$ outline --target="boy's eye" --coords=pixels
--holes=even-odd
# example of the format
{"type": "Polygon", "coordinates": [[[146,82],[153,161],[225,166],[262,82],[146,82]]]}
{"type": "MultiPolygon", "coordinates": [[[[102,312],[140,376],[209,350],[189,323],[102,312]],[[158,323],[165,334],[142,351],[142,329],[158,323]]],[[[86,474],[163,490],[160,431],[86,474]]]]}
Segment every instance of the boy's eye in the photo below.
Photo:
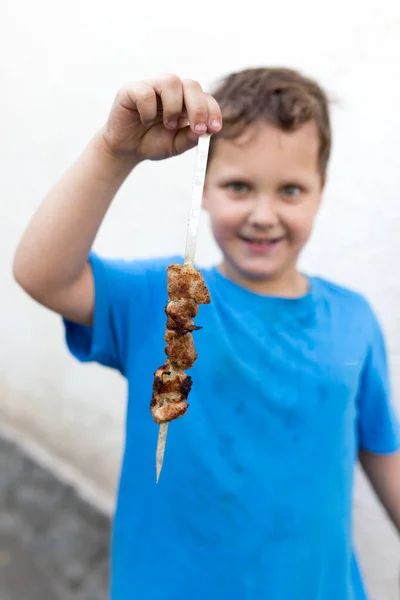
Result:
{"type": "Polygon", "coordinates": [[[238,181],[236,182],[230,182],[227,186],[229,190],[235,194],[243,194],[249,191],[249,185],[243,182],[238,181]]]}
{"type": "Polygon", "coordinates": [[[286,185],[281,188],[281,192],[284,196],[293,197],[298,196],[301,192],[301,187],[295,184],[289,184],[287,185],[286,185]]]}

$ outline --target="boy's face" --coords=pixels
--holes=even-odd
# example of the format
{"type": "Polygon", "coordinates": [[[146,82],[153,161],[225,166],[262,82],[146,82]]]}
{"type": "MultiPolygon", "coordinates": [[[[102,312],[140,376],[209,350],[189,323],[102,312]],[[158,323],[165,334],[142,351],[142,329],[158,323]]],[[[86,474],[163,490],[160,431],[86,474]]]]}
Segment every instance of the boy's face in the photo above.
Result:
{"type": "Polygon", "coordinates": [[[288,290],[297,276],[296,265],[299,254],[309,238],[320,202],[323,184],[318,166],[319,141],[316,126],[313,122],[308,122],[293,132],[284,132],[272,125],[261,123],[235,140],[217,139],[208,169],[203,203],[210,216],[213,234],[223,254],[222,272],[234,281],[258,292],[268,292],[272,287],[276,290],[288,290]]]}

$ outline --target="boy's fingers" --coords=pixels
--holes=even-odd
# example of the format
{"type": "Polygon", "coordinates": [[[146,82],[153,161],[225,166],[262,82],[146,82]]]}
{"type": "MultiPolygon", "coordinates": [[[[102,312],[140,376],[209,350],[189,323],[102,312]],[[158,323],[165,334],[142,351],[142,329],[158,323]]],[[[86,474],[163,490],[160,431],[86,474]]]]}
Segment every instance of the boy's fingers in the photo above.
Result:
{"type": "Polygon", "coordinates": [[[208,126],[210,133],[216,133],[221,129],[222,125],[222,117],[221,110],[218,103],[212,95],[206,93],[205,95],[208,107],[208,126]]]}
{"type": "Polygon", "coordinates": [[[170,74],[148,82],[153,88],[161,100],[163,115],[163,122],[166,127],[173,130],[177,128],[179,119],[182,114],[183,106],[183,92],[181,80],[175,75],[170,74]]]}
{"type": "Polygon", "coordinates": [[[178,130],[174,138],[174,143],[173,154],[178,155],[196,146],[198,142],[199,136],[202,134],[197,134],[193,132],[190,126],[186,126],[178,130]]]}
{"type": "Polygon", "coordinates": [[[183,91],[184,103],[187,110],[189,123],[192,131],[200,135],[206,132],[208,128],[208,103],[205,95],[199,83],[192,80],[183,80],[183,91]]]}
{"type": "Polygon", "coordinates": [[[215,133],[221,129],[222,123],[221,111],[217,102],[211,95],[204,92],[199,83],[193,80],[181,80],[175,75],[169,74],[150,80],[127,84],[121,90],[117,99],[122,106],[131,110],[136,108],[143,124],[147,126],[151,125],[161,111],[164,126],[169,129],[174,130],[182,126],[182,118],[186,117],[193,132],[200,135],[206,132],[215,133]]]}
{"type": "Polygon", "coordinates": [[[148,125],[157,117],[157,97],[155,91],[152,86],[144,82],[140,82],[126,85],[122,90],[120,102],[122,106],[131,110],[136,108],[139,114],[141,120],[144,125],[148,125]]]}

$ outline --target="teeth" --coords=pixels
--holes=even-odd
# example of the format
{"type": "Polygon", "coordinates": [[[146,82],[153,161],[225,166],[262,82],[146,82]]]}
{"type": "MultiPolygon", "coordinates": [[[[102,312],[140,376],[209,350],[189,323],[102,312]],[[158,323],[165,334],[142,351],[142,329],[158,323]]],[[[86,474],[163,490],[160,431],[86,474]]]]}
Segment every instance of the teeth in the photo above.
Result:
{"type": "Polygon", "coordinates": [[[261,239],[247,238],[243,237],[242,239],[243,239],[246,241],[257,244],[269,244],[278,242],[281,238],[267,239],[261,239]]]}

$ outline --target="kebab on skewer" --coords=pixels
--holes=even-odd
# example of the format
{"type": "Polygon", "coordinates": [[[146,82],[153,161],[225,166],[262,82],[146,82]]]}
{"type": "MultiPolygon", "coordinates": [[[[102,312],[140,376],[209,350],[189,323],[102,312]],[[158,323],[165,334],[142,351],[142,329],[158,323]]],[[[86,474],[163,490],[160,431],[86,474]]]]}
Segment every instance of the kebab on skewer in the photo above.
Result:
{"type": "Polygon", "coordinates": [[[165,312],[167,316],[167,327],[165,336],[167,361],[155,371],[151,409],[154,420],[159,424],[159,430],[156,454],[156,483],[158,481],[162,468],[169,422],[184,415],[188,407],[187,399],[192,385],[192,380],[184,371],[192,367],[197,357],[192,336],[193,331],[200,329],[193,321],[198,312],[198,305],[210,303],[210,296],[200,272],[193,266],[194,262],[199,221],[210,141],[210,134],[205,134],[200,137],[198,142],[186,242],[184,265],[173,264],[167,268],[168,302],[165,312]]]}

